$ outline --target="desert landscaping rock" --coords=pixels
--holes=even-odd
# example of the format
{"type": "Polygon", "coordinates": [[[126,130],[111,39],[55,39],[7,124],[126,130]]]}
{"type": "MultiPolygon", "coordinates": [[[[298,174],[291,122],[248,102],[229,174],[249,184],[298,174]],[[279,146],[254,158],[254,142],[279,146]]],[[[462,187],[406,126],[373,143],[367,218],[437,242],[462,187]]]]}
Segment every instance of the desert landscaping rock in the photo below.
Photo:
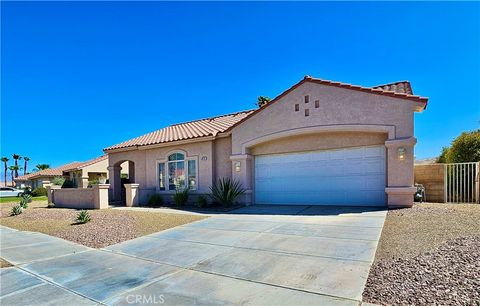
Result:
{"type": "Polygon", "coordinates": [[[136,211],[118,210],[109,209],[101,210],[93,210],[89,211],[92,220],[85,224],[75,224],[75,220],[78,214],[78,210],[62,208],[47,208],[46,202],[34,202],[21,215],[15,216],[10,216],[8,212],[15,203],[2,204],[2,214],[0,218],[0,225],[24,231],[40,232],[84,245],[89,247],[100,248],[181,225],[206,218],[204,216],[181,214],[152,213],[136,211]]]}
{"type": "Polygon", "coordinates": [[[480,305],[480,236],[459,238],[448,241],[435,250],[410,258],[399,258],[392,260],[382,260],[373,266],[370,272],[364,293],[364,301],[386,305],[480,305]]]}

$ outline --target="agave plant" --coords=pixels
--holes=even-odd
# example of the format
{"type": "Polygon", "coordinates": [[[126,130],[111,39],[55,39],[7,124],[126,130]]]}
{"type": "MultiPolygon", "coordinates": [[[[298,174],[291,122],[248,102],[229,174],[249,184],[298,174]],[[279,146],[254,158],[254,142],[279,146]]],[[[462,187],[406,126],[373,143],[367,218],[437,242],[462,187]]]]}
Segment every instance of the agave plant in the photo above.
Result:
{"type": "Polygon", "coordinates": [[[85,210],[81,210],[78,214],[76,219],[77,223],[83,224],[88,222],[92,220],[91,219],[89,212],[85,210]]]}
{"type": "Polygon", "coordinates": [[[12,207],[11,215],[13,216],[20,215],[23,211],[23,209],[21,205],[17,205],[12,207]]]}
{"type": "Polygon", "coordinates": [[[235,201],[239,197],[245,193],[245,190],[239,182],[228,178],[223,178],[210,187],[211,192],[211,196],[214,201],[219,203],[225,206],[231,206],[235,201]]]}
{"type": "Polygon", "coordinates": [[[25,209],[28,208],[28,202],[29,204],[32,200],[32,196],[28,194],[23,194],[20,202],[20,206],[25,209]]]}

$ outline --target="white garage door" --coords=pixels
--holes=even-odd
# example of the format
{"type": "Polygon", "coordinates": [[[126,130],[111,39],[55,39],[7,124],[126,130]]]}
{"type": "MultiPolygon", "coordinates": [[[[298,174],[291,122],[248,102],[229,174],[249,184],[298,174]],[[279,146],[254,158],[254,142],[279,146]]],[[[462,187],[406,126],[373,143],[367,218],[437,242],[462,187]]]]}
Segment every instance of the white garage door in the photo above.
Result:
{"type": "Polygon", "coordinates": [[[369,206],[385,206],[385,187],[386,183],[385,170],[385,146],[380,146],[343,149],[282,154],[255,156],[255,204],[293,204],[369,206]]]}

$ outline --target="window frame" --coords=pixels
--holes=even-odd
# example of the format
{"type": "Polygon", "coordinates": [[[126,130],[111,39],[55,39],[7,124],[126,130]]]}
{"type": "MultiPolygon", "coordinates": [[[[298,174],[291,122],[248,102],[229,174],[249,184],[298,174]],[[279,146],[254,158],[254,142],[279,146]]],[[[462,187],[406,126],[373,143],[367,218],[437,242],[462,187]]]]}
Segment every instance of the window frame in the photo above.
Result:
{"type": "Polygon", "coordinates": [[[199,173],[198,156],[189,156],[185,151],[181,150],[174,150],[166,153],[164,159],[156,159],[156,184],[156,191],[160,193],[174,193],[176,189],[170,189],[169,178],[168,164],[183,161],[184,163],[185,186],[188,186],[189,190],[194,192],[199,190],[199,173]],[[196,184],[192,189],[189,185],[189,172],[188,167],[189,161],[195,161],[195,169],[196,177],[195,175],[196,184]],[[165,189],[160,189],[160,177],[159,173],[160,169],[160,164],[164,164],[164,183],[165,189]],[[169,157],[173,154],[178,153],[184,155],[184,159],[182,160],[169,161],[169,157]]]}

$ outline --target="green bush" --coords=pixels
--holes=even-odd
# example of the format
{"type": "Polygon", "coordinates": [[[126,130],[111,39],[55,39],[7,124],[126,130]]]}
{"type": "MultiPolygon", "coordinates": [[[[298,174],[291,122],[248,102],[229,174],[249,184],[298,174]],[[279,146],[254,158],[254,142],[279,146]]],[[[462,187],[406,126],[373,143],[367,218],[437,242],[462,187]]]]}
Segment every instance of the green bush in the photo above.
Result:
{"type": "Polygon", "coordinates": [[[442,148],[442,151],[440,155],[437,159],[437,163],[453,163],[472,162],[476,162],[480,161],[480,130],[475,130],[477,131],[464,132],[451,142],[451,146],[442,148]]]}
{"type": "Polygon", "coordinates": [[[92,187],[94,185],[98,185],[99,183],[99,179],[97,178],[95,179],[94,179],[88,182],[88,187],[92,187]]]}
{"type": "Polygon", "coordinates": [[[223,178],[214,184],[210,189],[212,194],[211,195],[213,201],[217,202],[223,206],[231,206],[235,201],[238,197],[245,193],[245,190],[238,181],[233,180],[229,178],[223,178]]]}
{"type": "Polygon", "coordinates": [[[89,212],[85,210],[81,210],[78,214],[76,219],[77,223],[82,224],[84,224],[91,221],[91,218],[89,212]]]}
{"type": "Polygon", "coordinates": [[[174,202],[176,206],[183,206],[187,203],[189,195],[189,191],[187,186],[186,188],[183,189],[177,188],[174,195],[173,196],[173,202],[174,202]]]}
{"type": "Polygon", "coordinates": [[[207,199],[203,196],[201,195],[197,197],[196,206],[200,208],[203,208],[207,206],[208,204],[207,199]]]}
{"type": "Polygon", "coordinates": [[[65,181],[65,178],[61,177],[54,177],[52,180],[52,184],[58,186],[62,186],[65,181]]]}
{"type": "Polygon", "coordinates": [[[74,184],[73,181],[69,180],[70,179],[65,179],[65,180],[62,185],[61,188],[74,188],[74,184]]]}
{"type": "Polygon", "coordinates": [[[28,208],[28,202],[29,204],[32,200],[32,196],[27,194],[23,194],[20,202],[20,206],[24,209],[28,208]]]}
{"type": "Polygon", "coordinates": [[[154,194],[150,196],[148,200],[148,204],[149,206],[158,207],[162,206],[164,204],[163,197],[161,195],[157,194],[154,194]]]}
{"type": "Polygon", "coordinates": [[[21,205],[17,205],[12,207],[11,215],[13,216],[20,215],[23,211],[23,209],[21,205]]]}
{"type": "Polygon", "coordinates": [[[38,187],[36,188],[31,192],[31,196],[35,197],[42,196],[47,196],[47,192],[46,188],[42,187],[38,187]]]}

